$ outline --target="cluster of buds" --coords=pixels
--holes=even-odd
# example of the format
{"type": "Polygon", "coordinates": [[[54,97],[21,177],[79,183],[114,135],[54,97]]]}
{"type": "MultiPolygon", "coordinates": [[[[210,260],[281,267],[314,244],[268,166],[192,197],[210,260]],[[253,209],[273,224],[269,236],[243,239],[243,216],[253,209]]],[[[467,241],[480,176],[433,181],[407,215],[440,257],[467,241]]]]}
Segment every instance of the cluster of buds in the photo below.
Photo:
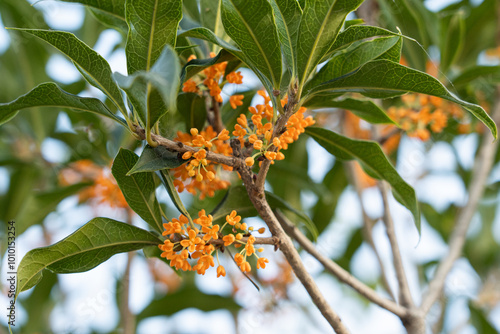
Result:
{"type": "MultiPolygon", "coordinates": [[[[187,271],[195,271],[203,276],[208,268],[215,266],[214,253],[218,264],[217,271],[217,277],[226,276],[226,271],[219,261],[219,251],[223,252],[225,248],[232,245],[236,248],[243,248],[233,257],[242,272],[251,272],[251,265],[246,259],[251,256],[257,257],[257,269],[264,268],[269,261],[263,257],[259,257],[257,253],[263,252],[263,248],[255,249],[256,238],[251,234],[255,229],[241,222],[241,217],[233,210],[230,215],[226,215],[226,222],[221,226],[213,223],[213,217],[206,214],[205,210],[201,210],[198,214],[198,218],[191,221],[183,214],[179,218],[163,224],[165,230],[162,235],[168,237],[159,247],[162,251],[161,256],[170,261],[170,265],[178,270],[187,271]],[[231,227],[228,233],[223,232],[227,225],[231,227]]],[[[266,230],[262,228],[257,231],[262,234],[266,230]]]]}
{"type": "Polygon", "coordinates": [[[447,125],[449,118],[455,118],[461,121],[465,116],[462,110],[456,105],[437,97],[420,94],[408,94],[401,97],[405,105],[400,107],[391,106],[388,110],[389,116],[395,121],[400,124],[401,128],[411,137],[416,137],[423,141],[427,141],[430,138],[431,132],[440,134],[447,125]]]}
{"type": "MultiPolygon", "coordinates": [[[[206,129],[201,132],[194,128],[190,130],[190,134],[178,132],[175,140],[192,147],[200,148],[197,152],[193,153],[190,151],[185,152],[182,157],[189,162],[172,170],[175,178],[174,184],[179,192],[186,190],[194,195],[199,191],[201,200],[207,196],[214,197],[215,191],[228,188],[229,182],[220,178],[220,174],[217,170],[220,165],[207,161],[207,150],[224,155],[229,156],[233,153],[230,145],[226,142],[229,138],[228,131],[224,130],[217,134],[210,125],[206,129]]],[[[229,171],[233,169],[230,166],[222,165],[222,168],[229,171]]]]}
{"type": "MultiPolygon", "coordinates": [[[[273,109],[270,104],[270,99],[264,91],[259,91],[258,94],[265,98],[264,104],[257,105],[256,107],[248,107],[251,114],[251,123],[249,123],[245,114],[240,114],[232,134],[238,138],[242,147],[247,143],[253,147],[257,152],[245,159],[246,166],[253,166],[257,158],[261,157],[260,162],[264,159],[270,160],[272,164],[276,160],[283,160],[285,157],[281,150],[286,150],[290,144],[297,140],[300,134],[305,132],[305,128],[315,123],[311,116],[305,117],[304,114],[307,108],[301,108],[288,119],[284,133],[277,135],[273,135],[273,125],[271,121],[273,117],[273,109]]],[[[283,106],[288,102],[286,98],[281,101],[283,106]]]]}
{"type": "MultiPolygon", "coordinates": [[[[222,90],[221,85],[226,83],[237,84],[242,84],[243,77],[240,71],[236,72],[233,71],[226,75],[226,81],[222,81],[227,67],[227,61],[210,66],[202,71],[202,77],[200,78],[189,79],[184,82],[182,92],[201,93],[206,90],[210,96],[212,96],[217,103],[222,103],[223,101],[221,94],[222,90]]],[[[243,104],[242,100],[244,96],[239,94],[231,95],[229,102],[233,109],[234,109],[243,104]]],[[[188,60],[196,59],[196,55],[191,55],[188,60]]],[[[211,52],[209,57],[216,57],[215,53],[211,52]]]]}

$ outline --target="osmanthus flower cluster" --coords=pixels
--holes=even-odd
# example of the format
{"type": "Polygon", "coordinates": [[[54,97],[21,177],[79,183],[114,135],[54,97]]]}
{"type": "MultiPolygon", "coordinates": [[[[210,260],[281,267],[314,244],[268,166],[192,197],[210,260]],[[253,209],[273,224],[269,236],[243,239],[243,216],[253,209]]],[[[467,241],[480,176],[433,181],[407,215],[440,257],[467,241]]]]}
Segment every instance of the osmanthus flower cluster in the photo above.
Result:
{"type": "MultiPolygon", "coordinates": [[[[211,125],[200,131],[195,128],[190,129],[190,133],[178,132],[174,140],[191,147],[200,148],[197,152],[186,151],[181,157],[188,162],[172,170],[174,177],[174,184],[179,192],[187,191],[194,195],[198,193],[202,200],[207,196],[213,197],[217,190],[227,189],[230,184],[221,174],[222,170],[232,171],[232,167],[215,163],[206,159],[208,151],[228,156],[233,154],[229,141],[231,139],[229,130],[224,129],[217,133],[211,125]]],[[[261,165],[263,160],[268,159],[273,165],[275,160],[283,160],[285,157],[282,151],[287,149],[288,145],[296,141],[305,128],[315,123],[311,116],[305,117],[306,108],[301,108],[288,119],[285,130],[279,135],[273,135],[273,123],[274,109],[271,104],[271,100],[265,91],[261,90],[257,93],[264,99],[264,103],[248,108],[251,115],[250,122],[245,114],[240,114],[234,129],[231,134],[240,141],[241,147],[253,148],[257,152],[246,150],[248,155],[245,160],[246,166],[253,166],[257,159],[261,165]]],[[[201,74],[194,78],[186,81],[183,86],[183,91],[188,92],[202,94],[207,92],[218,103],[222,103],[221,91],[220,86],[226,83],[242,84],[243,77],[239,71],[227,73],[223,82],[227,61],[204,69],[201,74]]],[[[235,109],[242,104],[243,95],[232,95],[229,100],[231,107],[235,109]]],[[[288,100],[286,96],[281,102],[283,107],[288,100]]],[[[195,55],[189,57],[188,61],[195,58],[195,55]]],[[[212,52],[211,57],[216,56],[212,52]]]]}
{"type": "MultiPolygon", "coordinates": [[[[163,225],[165,229],[162,235],[168,237],[159,247],[162,251],[161,256],[170,261],[170,265],[178,270],[187,271],[195,271],[203,276],[208,268],[215,266],[214,253],[218,264],[217,271],[217,277],[226,276],[226,271],[219,261],[219,251],[224,252],[225,248],[233,245],[236,249],[241,248],[241,250],[235,254],[234,259],[242,272],[250,272],[252,268],[247,258],[254,256],[257,260],[257,269],[264,268],[269,261],[264,257],[259,257],[257,253],[263,252],[263,248],[254,249],[256,238],[252,234],[254,228],[241,221],[241,217],[233,210],[226,218],[226,222],[221,226],[213,223],[213,217],[206,214],[205,210],[201,210],[198,214],[198,218],[190,221],[186,216],[182,215],[163,225]]],[[[262,228],[257,231],[262,234],[266,230],[262,228]]]]}
{"type": "MultiPolygon", "coordinates": [[[[226,80],[222,82],[227,66],[227,62],[223,62],[211,66],[203,70],[201,77],[186,80],[183,85],[182,91],[201,94],[205,91],[211,96],[212,96],[217,103],[222,103],[223,101],[221,94],[222,90],[221,85],[222,87],[225,83],[238,84],[242,84],[243,77],[240,71],[236,72],[233,71],[226,75],[226,80]]],[[[242,100],[244,96],[239,94],[231,96],[229,100],[231,106],[234,109],[243,104],[242,100]]],[[[195,55],[191,55],[187,60],[188,62],[193,59],[197,59],[195,55]]],[[[216,57],[215,53],[211,52],[209,57],[216,57]]]]}
{"type": "Polygon", "coordinates": [[[116,181],[107,167],[102,167],[87,159],[83,159],[74,162],[68,167],[61,170],[59,174],[59,183],[64,186],[85,182],[90,182],[93,184],[83,189],[79,193],[79,202],[93,201],[93,205],[106,204],[113,208],[119,208],[130,209],[116,181]]]}
{"type": "Polygon", "coordinates": [[[395,121],[400,124],[400,127],[411,137],[419,138],[423,141],[427,141],[431,137],[431,132],[436,133],[440,133],[447,126],[449,118],[454,118],[458,120],[463,120],[465,115],[459,107],[440,98],[421,94],[408,94],[401,97],[405,105],[399,107],[393,106],[388,109],[389,116],[395,121]]]}

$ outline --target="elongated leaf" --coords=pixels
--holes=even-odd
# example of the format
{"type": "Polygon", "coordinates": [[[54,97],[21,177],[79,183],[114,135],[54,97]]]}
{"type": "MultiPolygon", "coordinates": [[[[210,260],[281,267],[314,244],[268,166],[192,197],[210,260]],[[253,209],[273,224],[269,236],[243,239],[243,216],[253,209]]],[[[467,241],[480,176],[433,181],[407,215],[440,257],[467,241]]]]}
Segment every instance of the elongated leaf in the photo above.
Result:
{"type": "Polygon", "coordinates": [[[34,107],[44,107],[67,108],[77,111],[86,111],[95,113],[112,119],[126,126],[125,121],[115,115],[98,99],[81,97],[65,92],[57,85],[53,83],[43,83],[36,87],[28,93],[9,103],[0,103],[0,125],[7,122],[15,116],[19,110],[34,107]]]}
{"type": "Polygon", "coordinates": [[[296,50],[298,30],[302,14],[302,10],[297,0],[271,0],[270,2],[273,8],[276,21],[277,30],[281,44],[282,52],[284,56],[290,72],[294,75],[296,71],[296,50]]]}
{"type": "Polygon", "coordinates": [[[309,91],[309,95],[322,92],[338,93],[355,92],[362,93],[371,97],[383,97],[400,95],[409,92],[413,92],[436,96],[456,103],[460,105],[485,124],[491,131],[495,138],[497,137],[497,129],[495,123],[480,106],[466,102],[457,98],[448,91],[438,80],[427,74],[401,65],[387,60],[376,60],[368,63],[352,74],[326,83],[318,86],[309,91]]]}
{"type": "Polygon", "coordinates": [[[364,101],[347,98],[343,100],[313,99],[307,104],[303,106],[313,109],[332,108],[339,108],[349,110],[357,116],[373,124],[396,124],[381,108],[371,101],[364,101]]]}
{"type": "Polygon", "coordinates": [[[155,195],[155,185],[152,173],[138,173],[127,176],[128,173],[137,162],[139,158],[136,154],[131,151],[121,148],[114,160],[111,171],[117,182],[129,206],[143,219],[158,231],[162,231],[162,219],[159,204],[155,195]]]}
{"type": "Polygon", "coordinates": [[[282,66],[281,53],[279,40],[271,6],[267,0],[222,0],[221,16],[226,32],[242,51],[245,56],[245,62],[253,65],[271,82],[272,86],[278,88],[280,83],[282,66]]]}
{"type": "Polygon", "coordinates": [[[327,56],[332,54],[334,52],[340,50],[349,46],[356,42],[371,38],[377,37],[390,36],[400,36],[399,34],[382,28],[373,26],[365,25],[356,25],[351,27],[350,27],[338,34],[338,36],[334,43],[331,47],[327,54],[327,56]]]}
{"type": "Polygon", "coordinates": [[[351,47],[341,51],[319,70],[305,86],[304,90],[307,91],[314,87],[333,79],[340,77],[356,69],[370,61],[379,57],[392,48],[401,39],[398,37],[383,37],[363,42],[351,48],[351,47]]]}
{"type": "Polygon", "coordinates": [[[325,55],[333,45],[347,14],[356,9],[364,0],[327,0],[321,1],[307,0],[300,23],[298,35],[297,50],[297,67],[299,82],[300,86],[305,82],[325,55]]]}
{"type": "Polygon", "coordinates": [[[112,76],[112,72],[110,66],[104,58],[71,33],[60,31],[10,28],[31,34],[47,42],[59,50],[71,59],[88,82],[98,88],[105,93],[112,102],[116,105],[123,115],[127,114],[121,91],[112,76]]]}
{"type": "Polygon", "coordinates": [[[129,26],[129,32],[126,47],[128,73],[132,74],[138,71],[149,71],[156,61],[160,56],[166,45],[175,46],[178,26],[182,16],[182,0],[126,0],[126,19],[129,26]]]}
{"type": "Polygon", "coordinates": [[[16,216],[16,233],[20,234],[30,227],[35,224],[42,224],[46,216],[53,211],[55,211],[60,202],[68,197],[76,194],[84,188],[90,185],[89,183],[81,183],[62,188],[57,188],[53,190],[41,193],[36,193],[34,196],[24,197],[23,208],[16,216]]]}
{"type": "Polygon", "coordinates": [[[193,28],[194,29],[187,30],[178,35],[181,37],[188,37],[201,39],[209,42],[213,44],[217,45],[222,48],[236,56],[242,57],[242,52],[236,47],[227,42],[222,39],[209,29],[203,27],[193,28]]]}
{"type": "Polygon", "coordinates": [[[177,55],[171,46],[167,45],[162,53],[150,71],[138,71],[129,76],[124,76],[119,73],[115,73],[115,77],[120,85],[126,92],[129,98],[144,126],[152,127],[167,110],[174,111],[176,110],[177,93],[180,85],[180,75],[181,69],[177,55]]]}
{"type": "Polygon", "coordinates": [[[173,152],[169,150],[162,146],[158,146],[154,148],[148,145],[144,149],[138,161],[126,175],[130,175],[141,172],[151,172],[164,169],[168,169],[175,168],[181,165],[186,162],[186,161],[179,157],[177,152],[173,152]]]}
{"type": "Polygon", "coordinates": [[[18,273],[18,283],[16,291],[16,298],[19,293],[29,289],[38,283],[42,278],[43,270],[47,269],[55,273],[74,273],[87,271],[95,267],[116,254],[136,250],[148,246],[163,243],[160,239],[151,233],[131,225],[106,218],[95,218],[66,238],[51,246],[34,249],[28,252],[20,263],[18,273]]]}
{"type": "Polygon", "coordinates": [[[128,32],[128,26],[125,20],[125,0],[61,0],[65,2],[78,3],[84,4],[89,7],[91,13],[100,21],[106,25],[114,28],[118,28],[122,32],[128,32]]]}
{"type": "Polygon", "coordinates": [[[119,31],[124,37],[128,32],[128,26],[124,18],[111,14],[108,12],[104,11],[94,8],[89,8],[91,14],[99,21],[106,26],[113,28],[119,31]]]}
{"type": "Polygon", "coordinates": [[[348,185],[348,181],[343,168],[343,164],[340,160],[336,160],[334,165],[325,176],[322,183],[324,187],[328,189],[322,196],[318,196],[318,200],[312,211],[312,219],[320,234],[328,227],[334,216],[340,196],[348,185]]]}
{"type": "MultiPolygon", "coordinates": [[[[242,218],[256,216],[258,214],[251,201],[244,186],[237,186],[230,189],[221,203],[216,207],[212,213],[214,223],[221,223],[225,222],[225,217],[230,214],[232,210],[236,210],[237,212],[242,218]]],[[[284,201],[279,197],[271,193],[266,191],[266,198],[272,209],[285,209],[295,214],[301,220],[312,235],[315,240],[318,234],[316,227],[309,217],[304,213],[297,210],[284,201]]]]}
{"type": "Polygon", "coordinates": [[[191,220],[191,218],[180,197],[173,183],[173,181],[169,171],[162,170],[158,172],[158,173],[171,199],[176,207],[179,211],[180,212],[190,220],[191,220]]]}
{"type": "Polygon", "coordinates": [[[153,300],[142,312],[137,315],[137,319],[139,320],[150,317],[161,316],[169,316],[188,308],[195,308],[205,312],[213,311],[223,309],[233,312],[237,312],[241,307],[230,297],[225,297],[214,294],[207,294],[200,291],[193,283],[177,291],[168,294],[158,299],[153,300]]]}
{"type": "Polygon", "coordinates": [[[414,189],[403,180],[388,160],[380,147],[376,142],[359,140],[355,140],[345,137],[326,129],[315,127],[306,128],[306,133],[309,135],[329,152],[333,155],[342,160],[351,160],[356,159],[362,164],[364,168],[368,168],[370,174],[387,181],[391,185],[396,198],[413,214],[416,226],[420,233],[420,214],[414,189]]]}
{"type": "Polygon", "coordinates": [[[496,84],[500,83],[500,66],[473,66],[465,70],[459,75],[455,78],[451,80],[454,86],[462,86],[467,84],[473,81],[478,79],[486,81],[486,82],[496,84]]]}
{"type": "Polygon", "coordinates": [[[188,132],[191,128],[195,128],[201,131],[205,124],[207,116],[206,113],[206,106],[205,99],[197,94],[193,93],[183,93],[178,95],[177,99],[177,103],[179,112],[184,119],[186,125],[186,129],[188,132]]]}
{"type": "Polygon", "coordinates": [[[60,1],[75,3],[80,3],[97,9],[105,12],[116,17],[117,18],[125,21],[125,0],[62,0],[60,1]]]}
{"type": "Polygon", "coordinates": [[[458,11],[451,15],[441,19],[441,27],[440,64],[440,70],[446,73],[449,68],[457,58],[462,50],[465,33],[465,15],[463,11],[458,11]]]}
{"type": "Polygon", "coordinates": [[[400,63],[403,44],[403,38],[399,37],[397,41],[394,46],[393,46],[381,55],[375,59],[379,60],[389,60],[393,62],[400,63]]]}
{"type": "MultiPolygon", "coordinates": [[[[222,0],[201,0],[200,2],[201,18],[201,22],[203,26],[214,32],[215,35],[222,38],[225,36],[225,33],[221,18],[221,6],[222,0]]],[[[211,50],[215,51],[215,47],[211,50]]]]}

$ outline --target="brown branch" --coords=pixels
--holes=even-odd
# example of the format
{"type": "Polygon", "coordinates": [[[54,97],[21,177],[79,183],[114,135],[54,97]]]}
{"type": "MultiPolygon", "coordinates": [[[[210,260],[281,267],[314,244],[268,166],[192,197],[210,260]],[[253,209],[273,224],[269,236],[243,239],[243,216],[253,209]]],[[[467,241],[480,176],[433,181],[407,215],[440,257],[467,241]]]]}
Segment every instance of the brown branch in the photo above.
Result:
{"type": "MultiPolygon", "coordinates": [[[[174,141],[152,133],[151,135],[152,139],[160,145],[165,147],[169,150],[175,152],[184,153],[188,151],[193,152],[197,152],[199,148],[192,147],[179,142],[174,141]]],[[[233,156],[227,156],[207,150],[207,160],[233,167],[244,165],[244,161],[233,156]]],[[[144,140],[146,138],[144,129],[136,126],[136,133],[140,138],[144,140]]]]}
{"type": "Polygon", "coordinates": [[[219,133],[223,130],[225,129],[225,127],[222,121],[220,110],[220,104],[215,99],[215,97],[211,97],[210,102],[211,100],[211,105],[212,104],[210,109],[212,112],[213,119],[211,120],[211,124],[216,132],[219,133]]]}
{"type": "MultiPolygon", "coordinates": [[[[271,245],[278,246],[279,244],[279,239],[276,237],[256,237],[255,240],[254,244],[257,245],[257,244],[264,245],[271,245]]],[[[211,239],[208,244],[217,245],[223,245],[224,241],[221,239],[211,239]]],[[[248,241],[249,237],[243,237],[243,238],[239,240],[240,242],[245,243],[248,241]]],[[[236,243],[239,241],[234,241],[236,243]]]]}
{"type": "Polygon", "coordinates": [[[333,310],[327,302],[312,277],[307,271],[302,261],[298,252],[295,248],[290,238],[284,231],[266,200],[264,190],[256,188],[253,178],[253,174],[249,168],[242,168],[237,170],[239,171],[248,193],[249,197],[260,216],[264,220],[273,236],[278,238],[279,242],[279,247],[299,280],[305,288],[313,301],[324,317],[338,334],[345,334],[350,331],[345,327],[340,318],[333,310]]]}
{"type": "Polygon", "coordinates": [[[399,305],[390,299],[384,298],[381,296],[374,290],[360,281],[336,263],[319,252],[314,245],[294,224],[289,221],[287,217],[279,212],[276,215],[281,225],[290,236],[298,242],[301,247],[319,261],[324,267],[328,271],[336,277],[342,282],[346,284],[355,290],[361,295],[370,301],[391,312],[400,317],[404,317],[408,314],[406,308],[399,305]]]}
{"type": "Polygon", "coordinates": [[[377,183],[382,196],[384,209],[383,220],[386,228],[386,232],[389,240],[393,257],[393,264],[398,282],[399,286],[399,300],[401,305],[409,308],[413,308],[414,304],[408,284],[406,274],[402,260],[401,254],[396,236],[393,220],[390,211],[388,199],[388,187],[384,180],[377,183]]]}
{"type": "MultiPolygon", "coordinates": [[[[420,309],[425,315],[441,294],[448,274],[452,268],[455,262],[461,255],[470,223],[484,192],[484,188],[488,177],[494,162],[495,155],[498,144],[498,140],[494,141],[492,134],[487,130],[480,147],[472,172],[472,178],[470,183],[468,201],[458,214],[454,229],[450,238],[449,249],[447,254],[440,263],[433,278],[429,284],[428,289],[423,297],[420,309]]],[[[492,116],[497,124],[500,117],[500,87],[497,87],[497,96],[492,116]]]]}

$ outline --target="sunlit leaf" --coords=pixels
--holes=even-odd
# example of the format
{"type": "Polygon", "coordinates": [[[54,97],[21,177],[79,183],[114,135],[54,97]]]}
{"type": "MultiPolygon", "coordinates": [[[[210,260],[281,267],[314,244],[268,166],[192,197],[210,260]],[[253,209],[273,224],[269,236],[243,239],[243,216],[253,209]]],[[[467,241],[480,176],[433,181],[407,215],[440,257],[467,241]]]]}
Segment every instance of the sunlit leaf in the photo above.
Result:
{"type": "Polygon", "coordinates": [[[17,114],[19,110],[34,107],[43,107],[66,108],[81,112],[85,111],[95,113],[112,119],[126,126],[125,121],[115,115],[99,100],[94,98],[80,97],[76,95],[70,94],[64,91],[56,83],[44,83],[36,87],[28,93],[9,103],[0,103],[0,125],[7,122],[17,114]]]}
{"type": "Polygon", "coordinates": [[[72,234],[54,245],[46,247],[34,249],[28,252],[19,264],[18,273],[18,283],[16,291],[16,297],[21,292],[29,289],[35,285],[41,280],[44,268],[58,274],[84,272],[92,269],[116,254],[135,250],[152,245],[157,245],[162,242],[158,237],[149,232],[128,224],[123,223],[107,218],[94,218],[72,234]]]}
{"type": "Polygon", "coordinates": [[[113,175],[117,182],[125,198],[131,209],[135,211],[138,215],[158,231],[162,231],[162,219],[159,205],[155,195],[155,191],[156,187],[154,181],[152,173],[144,172],[131,175],[127,175],[128,173],[137,162],[139,158],[136,154],[131,151],[121,148],[114,160],[111,170],[113,175]]]}
{"type": "Polygon", "coordinates": [[[380,179],[386,180],[392,187],[395,197],[413,214],[416,226],[420,233],[420,216],[416,196],[414,189],[405,182],[390,163],[380,147],[377,143],[372,141],[356,140],[345,137],[326,129],[315,127],[308,127],[305,132],[309,135],[329,152],[340,160],[358,160],[364,168],[368,168],[371,175],[377,176],[380,179]]]}

